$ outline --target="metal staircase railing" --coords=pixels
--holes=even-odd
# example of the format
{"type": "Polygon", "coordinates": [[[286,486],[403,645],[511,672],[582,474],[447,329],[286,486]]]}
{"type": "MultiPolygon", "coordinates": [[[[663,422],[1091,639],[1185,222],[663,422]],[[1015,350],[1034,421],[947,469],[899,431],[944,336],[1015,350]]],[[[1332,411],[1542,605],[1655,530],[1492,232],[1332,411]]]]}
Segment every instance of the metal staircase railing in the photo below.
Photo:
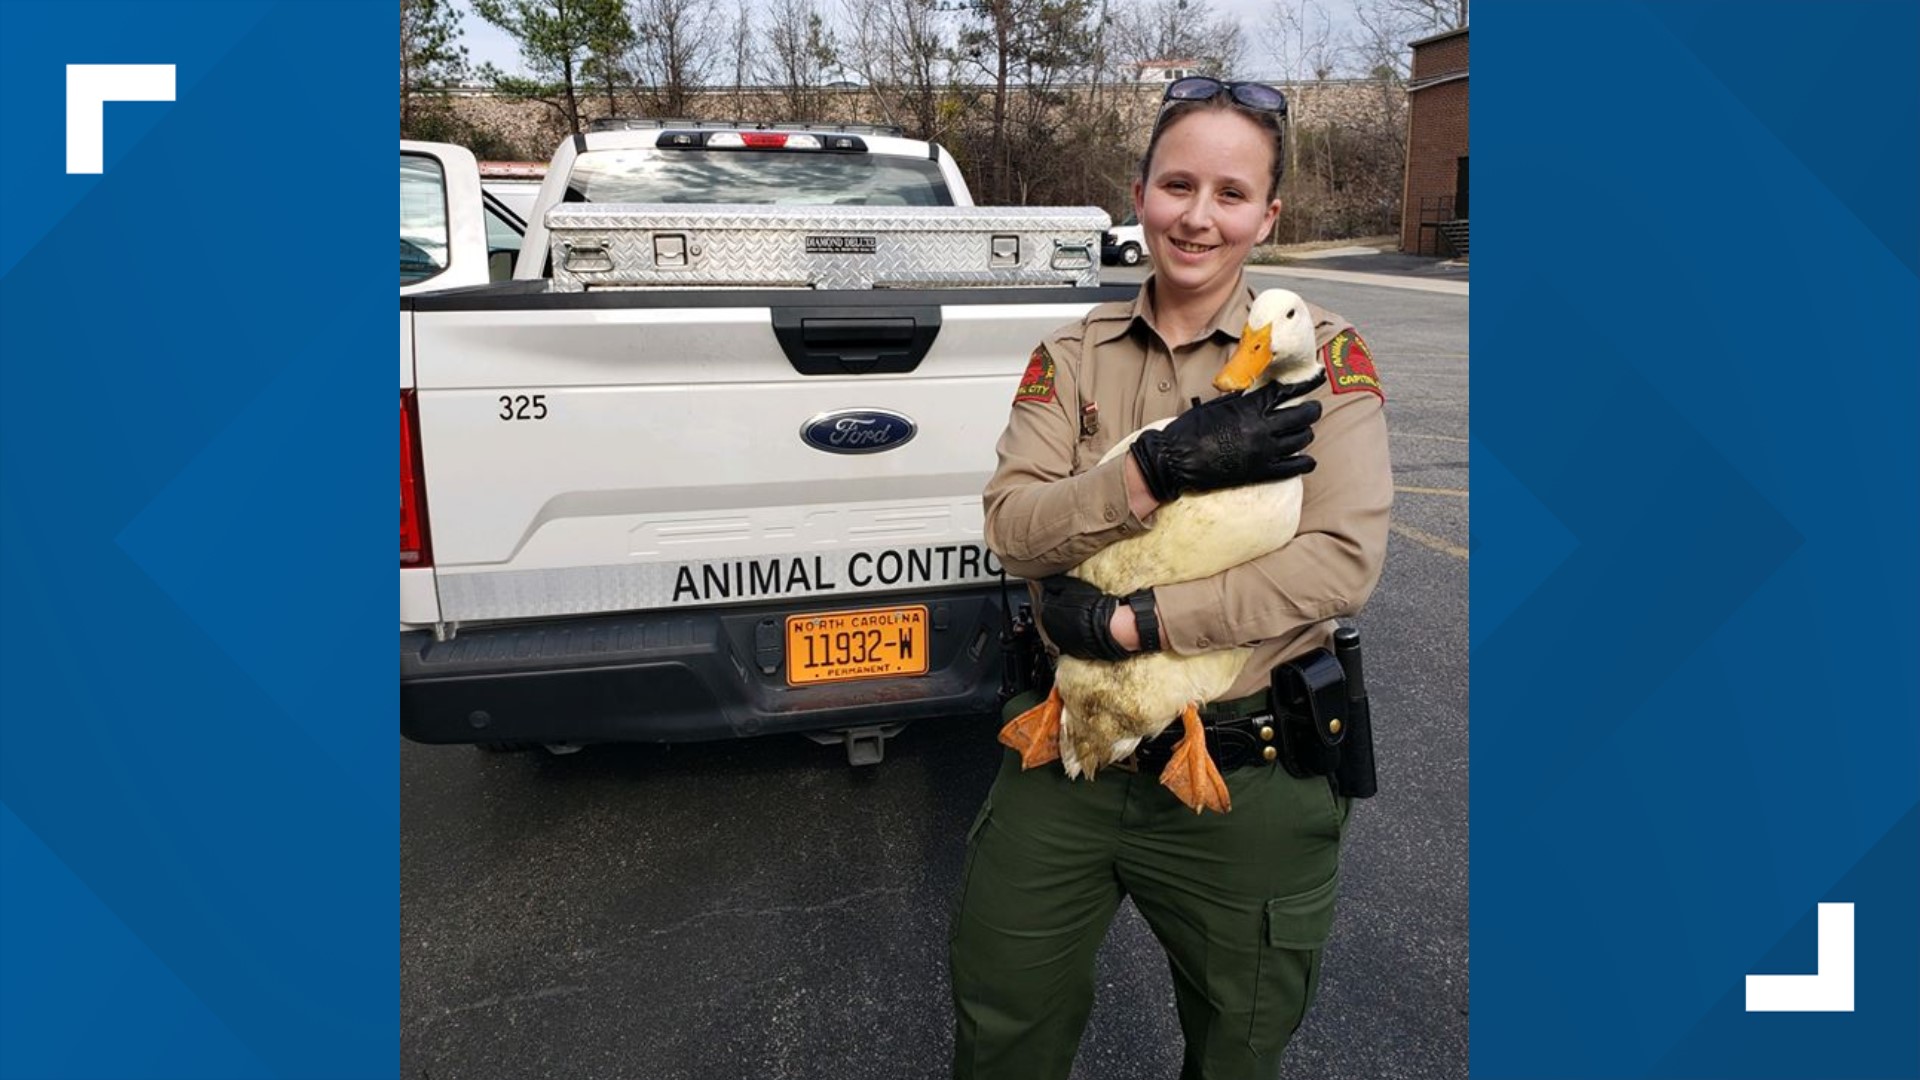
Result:
{"type": "Polygon", "coordinates": [[[1428,245],[1427,236],[1430,230],[1433,234],[1433,255],[1441,254],[1439,247],[1444,235],[1441,230],[1442,224],[1453,219],[1453,196],[1421,196],[1418,211],[1415,254],[1426,255],[1428,245]]]}

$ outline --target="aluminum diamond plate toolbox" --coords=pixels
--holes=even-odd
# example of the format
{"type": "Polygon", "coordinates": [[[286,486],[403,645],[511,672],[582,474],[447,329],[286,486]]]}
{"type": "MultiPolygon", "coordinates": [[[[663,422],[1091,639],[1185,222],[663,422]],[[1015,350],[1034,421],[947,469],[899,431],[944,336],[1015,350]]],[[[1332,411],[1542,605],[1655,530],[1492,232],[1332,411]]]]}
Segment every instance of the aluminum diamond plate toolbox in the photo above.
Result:
{"type": "Polygon", "coordinates": [[[1098,284],[1100,238],[1110,219],[1099,208],[771,206],[726,205],[564,204],[549,210],[553,289],[565,291],[667,285],[698,287],[778,287],[845,289],[1098,284]]]}

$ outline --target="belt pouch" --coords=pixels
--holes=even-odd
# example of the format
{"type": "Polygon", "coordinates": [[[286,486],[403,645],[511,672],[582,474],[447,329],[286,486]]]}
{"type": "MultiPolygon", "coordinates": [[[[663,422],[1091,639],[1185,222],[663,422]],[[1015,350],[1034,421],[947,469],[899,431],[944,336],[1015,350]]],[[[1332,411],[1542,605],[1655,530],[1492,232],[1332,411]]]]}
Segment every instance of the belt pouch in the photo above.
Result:
{"type": "Polygon", "coordinates": [[[1273,700],[1280,726],[1280,761],[1288,772],[1297,777],[1327,775],[1335,770],[1345,733],[1346,694],[1344,669],[1336,658],[1322,647],[1275,668],[1272,674],[1273,700]]]}

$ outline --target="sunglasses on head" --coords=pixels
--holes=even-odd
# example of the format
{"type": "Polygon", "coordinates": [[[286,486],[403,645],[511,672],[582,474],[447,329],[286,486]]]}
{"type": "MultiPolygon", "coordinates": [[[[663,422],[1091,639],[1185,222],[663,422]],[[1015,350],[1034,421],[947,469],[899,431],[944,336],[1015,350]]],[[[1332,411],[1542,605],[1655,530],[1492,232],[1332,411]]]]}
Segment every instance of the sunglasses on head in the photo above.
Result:
{"type": "Polygon", "coordinates": [[[1285,115],[1287,111],[1286,97],[1278,89],[1262,83],[1252,82],[1226,82],[1206,76],[1192,76],[1177,80],[1167,86],[1162,102],[1193,101],[1207,101],[1224,92],[1228,94],[1233,102],[1246,108],[1285,115]]]}

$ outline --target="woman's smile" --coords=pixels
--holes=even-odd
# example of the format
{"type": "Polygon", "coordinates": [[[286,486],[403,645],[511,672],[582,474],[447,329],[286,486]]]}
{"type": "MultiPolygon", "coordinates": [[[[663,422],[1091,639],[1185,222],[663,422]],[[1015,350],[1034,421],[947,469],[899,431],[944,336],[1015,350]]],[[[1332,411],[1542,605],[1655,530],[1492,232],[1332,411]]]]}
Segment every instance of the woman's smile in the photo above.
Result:
{"type": "Polygon", "coordinates": [[[1281,205],[1272,195],[1273,137],[1264,127],[1237,110],[1214,110],[1182,116],[1163,131],[1146,175],[1134,183],[1135,208],[1155,267],[1155,308],[1177,334],[1202,327],[1236,286],[1248,253],[1272,225],[1281,205]]]}

